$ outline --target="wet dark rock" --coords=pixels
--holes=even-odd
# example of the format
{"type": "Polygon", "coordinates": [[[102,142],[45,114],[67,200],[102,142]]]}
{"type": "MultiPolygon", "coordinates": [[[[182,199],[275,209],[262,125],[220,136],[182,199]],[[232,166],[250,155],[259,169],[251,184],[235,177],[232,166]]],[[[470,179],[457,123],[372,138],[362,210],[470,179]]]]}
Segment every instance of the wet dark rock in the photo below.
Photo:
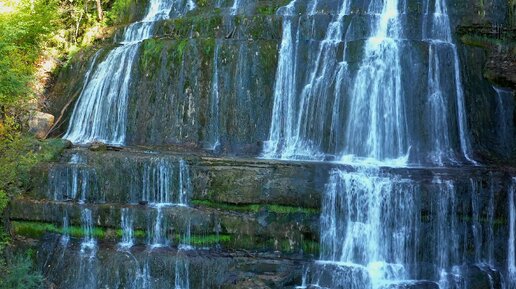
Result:
{"type": "Polygon", "coordinates": [[[43,240],[42,245],[38,251],[38,263],[46,274],[48,281],[60,285],[56,288],[78,289],[92,281],[107,288],[129,288],[133,282],[144,281],[143,278],[156,289],[174,288],[175,278],[183,278],[180,280],[189,280],[190,288],[293,288],[292,284],[299,281],[295,278],[300,275],[304,262],[273,258],[258,255],[252,256],[246,256],[241,252],[224,252],[162,249],[148,250],[144,248],[132,248],[130,252],[126,251],[120,251],[115,247],[101,246],[93,259],[89,259],[89,255],[80,255],[80,244],[71,241],[64,246],[58,235],[46,235],[43,240]],[[76,270],[82,266],[87,266],[88,271],[76,270]],[[147,275],[141,274],[145,268],[147,275]]]}
{"type": "Polygon", "coordinates": [[[93,142],[95,143],[91,143],[88,148],[92,151],[106,151],[108,147],[106,144],[99,142],[93,142]]]}
{"type": "Polygon", "coordinates": [[[504,289],[504,284],[503,277],[501,273],[487,265],[481,264],[476,265],[465,265],[460,267],[460,271],[465,284],[466,284],[467,288],[476,289],[492,288],[493,289],[504,289]]]}
{"type": "Polygon", "coordinates": [[[335,289],[362,288],[368,288],[371,286],[370,282],[370,278],[366,268],[349,264],[329,263],[321,263],[317,262],[311,265],[310,280],[317,281],[316,288],[331,288],[335,289]]]}
{"type": "Polygon", "coordinates": [[[406,282],[400,282],[400,283],[383,286],[382,289],[440,289],[439,285],[435,282],[429,281],[408,281],[406,282]]]}

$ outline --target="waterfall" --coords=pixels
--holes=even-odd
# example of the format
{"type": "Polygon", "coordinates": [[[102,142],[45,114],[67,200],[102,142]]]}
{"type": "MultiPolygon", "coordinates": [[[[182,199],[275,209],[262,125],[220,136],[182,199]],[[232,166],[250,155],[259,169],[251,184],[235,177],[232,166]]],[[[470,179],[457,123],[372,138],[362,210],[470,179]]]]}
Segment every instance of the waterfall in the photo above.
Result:
{"type": "Polygon", "coordinates": [[[181,256],[183,253],[179,250],[176,257],[177,258],[175,264],[175,276],[174,289],[190,289],[189,272],[189,264],[186,256],[181,256]]]}
{"type": "Polygon", "coordinates": [[[230,10],[230,14],[232,15],[236,15],[239,11],[239,7],[240,9],[242,0],[234,0],[233,4],[230,10]]]}
{"type": "MultiPolygon", "coordinates": [[[[269,140],[265,143],[264,154],[264,158],[287,158],[294,154],[291,147],[295,146],[294,131],[293,127],[296,116],[296,111],[297,101],[295,88],[296,74],[296,56],[297,40],[294,36],[293,20],[292,17],[295,11],[295,5],[297,0],[294,0],[289,4],[277,12],[283,14],[283,31],[282,40],[279,52],[278,68],[276,74],[276,80],[274,88],[274,99],[272,120],[269,135],[269,140]]],[[[298,148],[297,153],[301,153],[298,148]]]]}
{"type": "Polygon", "coordinates": [[[497,94],[496,103],[497,106],[496,111],[497,118],[496,120],[497,126],[496,135],[499,141],[501,147],[505,156],[509,156],[513,146],[514,132],[513,121],[514,107],[514,103],[512,100],[514,93],[513,91],[495,87],[494,88],[497,94]]]}
{"type": "Polygon", "coordinates": [[[65,210],[63,214],[62,234],[61,240],[61,244],[65,247],[66,247],[70,240],[70,236],[69,219],[68,212],[65,210]]]}
{"type": "MultiPolygon", "coordinates": [[[[501,273],[495,269],[495,201],[497,186],[492,180],[486,183],[485,179],[474,177],[464,180],[453,180],[437,175],[427,182],[422,182],[392,174],[372,166],[355,168],[351,171],[336,169],[332,171],[324,191],[320,221],[320,260],[315,263],[306,283],[331,288],[404,288],[411,284],[425,284],[432,289],[438,283],[441,289],[466,288],[472,274],[479,276],[493,289],[501,284],[501,273]],[[463,196],[463,192],[468,192],[468,197],[463,196]],[[427,261],[433,269],[427,268],[427,261]]],[[[516,210],[514,203],[514,191],[516,187],[516,177],[508,193],[509,202],[508,267],[508,276],[516,276],[515,230],[516,210]]]]}
{"type": "Polygon", "coordinates": [[[219,89],[219,54],[221,44],[219,40],[215,40],[215,44],[213,66],[213,74],[211,87],[210,100],[210,114],[209,112],[210,120],[207,132],[208,145],[208,149],[215,151],[220,144],[219,112],[220,108],[219,89]]]}
{"type": "Polygon", "coordinates": [[[49,171],[48,175],[49,181],[48,192],[48,196],[55,201],[72,200],[76,200],[83,204],[89,197],[99,196],[99,192],[97,178],[95,171],[80,165],[69,165],[71,166],[57,167],[49,171]]]}
{"type": "Polygon", "coordinates": [[[93,235],[92,210],[84,208],[81,211],[82,230],[84,234],[83,239],[81,243],[81,254],[88,252],[90,253],[90,257],[94,257],[97,245],[96,240],[93,235]]]}
{"type": "MultiPolygon", "coordinates": [[[[465,110],[465,104],[458,53],[453,41],[445,0],[426,1],[422,24],[422,39],[407,39],[406,23],[407,19],[407,2],[397,0],[371,1],[364,12],[371,19],[366,27],[358,27],[351,17],[357,12],[351,9],[356,3],[350,0],[340,0],[338,4],[338,10],[328,25],[323,39],[318,46],[310,45],[305,48],[306,30],[300,35],[301,28],[293,20],[299,9],[296,1],[292,1],[277,12],[283,16],[283,33],[275,82],[272,118],[268,141],[264,144],[263,157],[275,159],[318,159],[335,158],[347,163],[362,162],[394,166],[410,164],[426,164],[441,165],[466,161],[474,164],[465,110]],[[427,90],[416,90],[406,84],[412,80],[403,54],[412,53],[406,43],[422,40],[428,44],[427,90]],[[356,45],[365,37],[360,58],[353,60],[350,66],[348,62],[348,46],[352,41],[354,53],[350,57],[357,57],[356,45]],[[423,120],[419,114],[413,115],[407,110],[407,104],[424,103],[423,120]],[[453,65],[450,73],[440,68],[448,59],[452,59],[453,65]],[[307,65],[306,73],[297,69],[299,65],[307,65]]],[[[306,13],[315,24],[319,1],[313,0],[307,4],[306,13]]]]}
{"type": "MultiPolygon", "coordinates": [[[[398,5],[398,0],[389,0],[384,2],[379,20],[376,24],[374,35],[367,40],[364,53],[364,58],[356,77],[355,84],[351,94],[351,105],[346,136],[348,140],[344,153],[378,160],[396,159],[403,158],[408,154],[408,146],[407,123],[404,94],[401,87],[401,76],[400,49],[397,41],[401,33],[398,5]]],[[[378,8],[375,1],[370,3],[369,12],[374,13],[378,8]]]]}
{"type": "Polygon", "coordinates": [[[148,222],[150,226],[148,229],[149,234],[149,238],[148,243],[152,248],[157,248],[164,247],[169,245],[169,241],[166,232],[167,224],[164,220],[163,215],[163,208],[166,206],[162,204],[158,204],[154,206],[156,207],[155,214],[156,216],[152,222],[148,222]]]}
{"type": "Polygon", "coordinates": [[[75,277],[78,279],[74,284],[81,286],[75,288],[90,289],[95,289],[98,285],[97,273],[98,267],[96,266],[97,258],[96,259],[97,251],[97,241],[93,235],[93,231],[92,210],[85,208],[81,208],[81,217],[82,229],[84,236],[80,247],[79,258],[80,262],[78,275],[75,277]]]}
{"type": "Polygon", "coordinates": [[[121,221],[122,235],[122,239],[120,243],[119,244],[120,248],[124,249],[128,249],[132,247],[134,243],[133,219],[133,216],[131,211],[127,208],[122,208],[121,211],[121,221]]]}
{"type": "Polygon", "coordinates": [[[161,204],[162,205],[187,205],[189,196],[192,191],[188,165],[184,160],[179,160],[176,166],[173,160],[166,158],[153,158],[143,164],[143,171],[141,176],[136,172],[132,176],[133,186],[141,188],[141,200],[151,203],[153,205],[161,204]]]}
{"type": "Polygon", "coordinates": [[[142,199],[150,203],[157,204],[168,204],[172,203],[173,186],[172,188],[173,169],[171,163],[165,159],[160,158],[158,159],[154,159],[149,162],[144,164],[142,182],[142,199]]]}
{"type": "MultiPolygon", "coordinates": [[[[154,218],[149,214],[148,228],[149,236],[147,243],[153,248],[168,246],[170,242],[167,235],[167,221],[164,215],[164,211],[173,206],[187,206],[192,190],[189,168],[187,162],[183,160],[179,160],[176,168],[176,172],[174,175],[174,168],[168,159],[161,158],[144,164],[143,179],[142,178],[143,189],[143,200],[150,202],[151,208],[155,208],[155,214],[154,218]]],[[[190,237],[190,222],[185,225],[185,239],[189,241],[190,237]]],[[[188,247],[189,244],[180,244],[188,247]]]]}
{"type": "Polygon", "coordinates": [[[405,267],[416,256],[406,248],[413,247],[417,241],[415,237],[418,221],[414,197],[417,187],[412,181],[403,179],[393,176],[378,176],[376,169],[362,169],[350,173],[338,170],[333,170],[324,194],[321,218],[321,259],[320,263],[327,267],[334,264],[346,273],[351,279],[346,278],[338,281],[340,286],[351,286],[351,288],[379,288],[383,285],[402,280],[408,279],[405,267]]]}
{"type": "Polygon", "coordinates": [[[170,18],[170,13],[181,14],[186,10],[195,9],[195,4],[190,0],[186,4],[186,8],[181,7],[183,1],[173,0],[151,0],[147,13],[143,20],[132,24],[125,28],[123,39],[118,47],[109,52],[105,59],[95,67],[91,65],[84,81],[84,87],[75,105],[68,129],[64,138],[78,144],[83,144],[97,141],[115,145],[121,145],[125,144],[130,84],[133,67],[141,42],[151,37],[155,22],[161,20],[170,18]]]}
{"type": "Polygon", "coordinates": [[[507,288],[512,289],[516,288],[516,236],[515,238],[516,230],[516,207],[515,203],[514,196],[516,189],[516,178],[512,178],[512,184],[508,191],[509,205],[509,232],[508,245],[507,268],[508,276],[507,281],[508,285],[507,288]]]}
{"type": "Polygon", "coordinates": [[[181,159],[179,162],[179,193],[178,204],[186,206],[188,204],[192,191],[192,184],[191,182],[189,168],[187,162],[181,159]]]}
{"type": "Polygon", "coordinates": [[[471,163],[475,163],[472,156],[471,147],[465,111],[465,104],[464,95],[461,78],[461,73],[457,48],[453,42],[450,23],[445,0],[438,0],[434,1],[434,7],[429,7],[432,1],[425,0],[425,16],[423,28],[423,40],[428,42],[430,46],[429,58],[430,57],[428,86],[429,92],[430,114],[431,138],[433,141],[433,151],[430,152],[430,158],[435,164],[442,165],[446,161],[456,162],[455,158],[451,152],[450,133],[454,131],[448,122],[447,116],[450,115],[446,108],[454,104],[446,102],[445,95],[451,95],[455,94],[457,115],[458,131],[456,134],[459,138],[462,155],[471,163]],[[440,78],[444,76],[440,69],[440,64],[449,61],[446,55],[450,56],[453,62],[453,69],[451,78],[454,83],[453,90],[447,90],[440,78]]]}
{"type": "MultiPolygon", "coordinates": [[[[436,197],[435,211],[437,212],[436,222],[435,224],[437,228],[434,243],[434,254],[436,259],[435,261],[440,271],[440,276],[445,276],[447,270],[454,270],[453,266],[459,262],[459,235],[456,214],[456,203],[457,201],[455,187],[452,181],[437,178],[433,180],[439,194],[436,197]]],[[[444,279],[441,279],[441,283],[443,283],[444,279]]]]}

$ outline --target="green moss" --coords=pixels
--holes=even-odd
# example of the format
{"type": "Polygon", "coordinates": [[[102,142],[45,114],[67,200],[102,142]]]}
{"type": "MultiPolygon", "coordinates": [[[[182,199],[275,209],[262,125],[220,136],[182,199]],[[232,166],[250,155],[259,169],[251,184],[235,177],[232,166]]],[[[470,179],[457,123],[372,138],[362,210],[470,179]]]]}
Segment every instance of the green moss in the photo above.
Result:
{"type": "MultiPolygon", "coordinates": [[[[302,251],[309,254],[317,254],[319,250],[319,245],[316,241],[308,240],[303,240],[296,242],[292,242],[286,239],[264,238],[258,236],[254,236],[227,234],[192,235],[188,238],[180,234],[175,234],[172,240],[174,244],[189,244],[193,246],[200,247],[219,245],[231,249],[264,250],[278,250],[285,253],[290,253],[302,251]]],[[[37,239],[42,237],[46,233],[53,233],[62,234],[67,233],[74,238],[82,238],[85,236],[84,231],[81,227],[74,226],[70,226],[66,232],[61,228],[51,223],[47,223],[30,221],[12,221],[12,227],[16,235],[37,239]]],[[[101,240],[110,238],[106,228],[96,227],[92,233],[95,238],[101,240]]],[[[142,240],[147,236],[145,230],[134,230],[134,238],[142,240]]],[[[122,238],[122,229],[116,229],[116,237],[122,238]]]]}
{"type": "Polygon", "coordinates": [[[207,38],[201,40],[201,44],[203,48],[202,50],[204,59],[207,60],[211,59],[215,50],[216,40],[213,38],[207,38]]]}
{"type": "Polygon", "coordinates": [[[176,234],[175,237],[175,242],[178,243],[189,244],[195,246],[206,246],[220,244],[229,244],[232,239],[231,235],[224,234],[214,235],[216,234],[206,235],[192,235],[188,238],[182,235],[176,234]]]}
{"type": "Polygon", "coordinates": [[[195,200],[195,199],[191,201],[193,205],[208,207],[223,210],[242,212],[251,213],[256,213],[262,210],[278,214],[293,214],[297,213],[306,214],[318,214],[321,212],[319,210],[312,208],[305,208],[288,206],[280,205],[272,205],[250,204],[240,205],[234,204],[214,202],[207,200],[195,200]]]}
{"type": "MultiPolygon", "coordinates": [[[[60,227],[56,227],[54,224],[48,223],[37,222],[27,221],[13,221],[11,225],[15,233],[15,234],[32,238],[39,238],[46,233],[68,234],[73,237],[79,238],[86,236],[83,228],[75,226],[71,226],[66,230],[60,227]]],[[[96,227],[92,229],[92,235],[96,238],[101,239],[105,239],[105,229],[96,227]]]]}
{"type": "Polygon", "coordinates": [[[149,39],[144,41],[142,54],[141,61],[141,67],[144,72],[149,73],[155,71],[161,58],[161,54],[163,50],[164,45],[162,41],[157,39],[149,39]]]}
{"type": "Polygon", "coordinates": [[[202,8],[207,7],[210,1],[208,0],[197,0],[196,3],[198,7],[202,8]]]}
{"type": "Polygon", "coordinates": [[[508,38],[503,37],[499,38],[488,37],[483,35],[479,35],[465,34],[467,35],[462,35],[460,39],[464,44],[483,48],[488,48],[494,46],[516,46],[516,42],[515,41],[508,38]]]}
{"type": "Polygon", "coordinates": [[[306,208],[296,207],[277,205],[267,205],[266,207],[269,212],[272,212],[280,214],[290,214],[294,213],[313,214],[319,214],[320,212],[319,210],[312,208],[306,208]]]}
{"type": "Polygon", "coordinates": [[[268,43],[264,43],[261,47],[260,54],[260,63],[266,75],[270,73],[270,74],[274,74],[276,69],[277,61],[277,47],[276,43],[270,42],[266,42],[268,43]]]}
{"type": "Polygon", "coordinates": [[[182,58],[184,54],[184,51],[186,47],[188,44],[188,39],[182,39],[177,46],[177,51],[180,58],[182,58]]]}
{"type": "MultiPolygon", "coordinates": [[[[146,237],[146,234],[144,230],[134,230],[133,233],[133,235],[135,238],[142,239],[146,237]]],[[[123,230],[121,229],[117,229],[116,232],[116,237],[121,238],[122,238],[123,234],[123,230]]]]}

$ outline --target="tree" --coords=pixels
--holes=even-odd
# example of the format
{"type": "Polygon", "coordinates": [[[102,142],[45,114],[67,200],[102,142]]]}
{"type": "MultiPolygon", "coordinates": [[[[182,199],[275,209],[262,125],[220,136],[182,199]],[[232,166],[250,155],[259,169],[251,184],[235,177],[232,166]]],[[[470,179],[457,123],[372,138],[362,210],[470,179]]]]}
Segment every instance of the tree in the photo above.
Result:
{"type": "Polygon", "coordinates": [[[102,21],[103,19],[103,12],[101,4],[101,0],[96,0],[97,13],[99,21],[102,21]]]}

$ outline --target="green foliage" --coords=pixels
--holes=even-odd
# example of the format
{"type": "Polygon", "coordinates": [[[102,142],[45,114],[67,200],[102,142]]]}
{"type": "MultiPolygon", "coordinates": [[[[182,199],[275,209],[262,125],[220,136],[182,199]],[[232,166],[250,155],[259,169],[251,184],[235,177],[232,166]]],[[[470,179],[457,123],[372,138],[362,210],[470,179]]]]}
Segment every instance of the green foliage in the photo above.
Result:
{"type": "Polygon", "coordinates": [[[3,0],[4,4],[13,9],[7,12],[0,10],[0,109],[6,106],[14,106],[19,109],[20,102],[34,96],[33,89],[34,74],[38,63],[42,58],[43,54],[64,60],[82,47],[90,46],[99,38],[104,37],[103,32],[107,24],[118,23],[123,15],[127,15],[133,0],[101,0],[102,8],[113,8],[105,12],[106,16],[102,20],[97,14],[96,1],[86,0],[3,0]]]}
{"type": "MultiPolygon", "coordinates": [[[[13,196],[22,192],[28,188],[30,176],[30,170],[36,165],[41,162],[50,161],[55,160],[61,153],[65,146],[65,141],[58,139],[54,139],[43,141],[39,141],[31,137],[25,136],[15,136],[11,139],[5,139],[0,140],[0,174],[3,178],[0,178],[0,204],[5,203],[6,195],[13,196]]],[[[0,207],[0,210],[4,208],[0,207]]]]}
{"type": "Polygon", "coordinates": [[[1,272],[2,277],[0,280],[0,289],[27,289],[40,288],[43,281],[43,276],[38,272],[33,269],[33,263],[31,259],[29,254],[21,255],[23,254],[17,254],[7,267],[1,272]]]}
{"type": "Polygon", "coordinates": [[[28,83],[31,80],[34,69],[34,64],[39,56],[40,50],[45,38],[55,29],[58,16],[56,12],[56,5],[57,1],[51,0],[20,0],[16,12],[0,14],[0,72],[0,105],[11,104],[15,102],[19,97],[27,96],[30,90],[28,83]]]}
{"type": "Polygon", "coordinates": [[[112,25],[121,24],[124,20],[130,13],[131,0],[114,0],[112,4],[111,9],[106,13],[107,23],[107,24],[112,25]]]}

